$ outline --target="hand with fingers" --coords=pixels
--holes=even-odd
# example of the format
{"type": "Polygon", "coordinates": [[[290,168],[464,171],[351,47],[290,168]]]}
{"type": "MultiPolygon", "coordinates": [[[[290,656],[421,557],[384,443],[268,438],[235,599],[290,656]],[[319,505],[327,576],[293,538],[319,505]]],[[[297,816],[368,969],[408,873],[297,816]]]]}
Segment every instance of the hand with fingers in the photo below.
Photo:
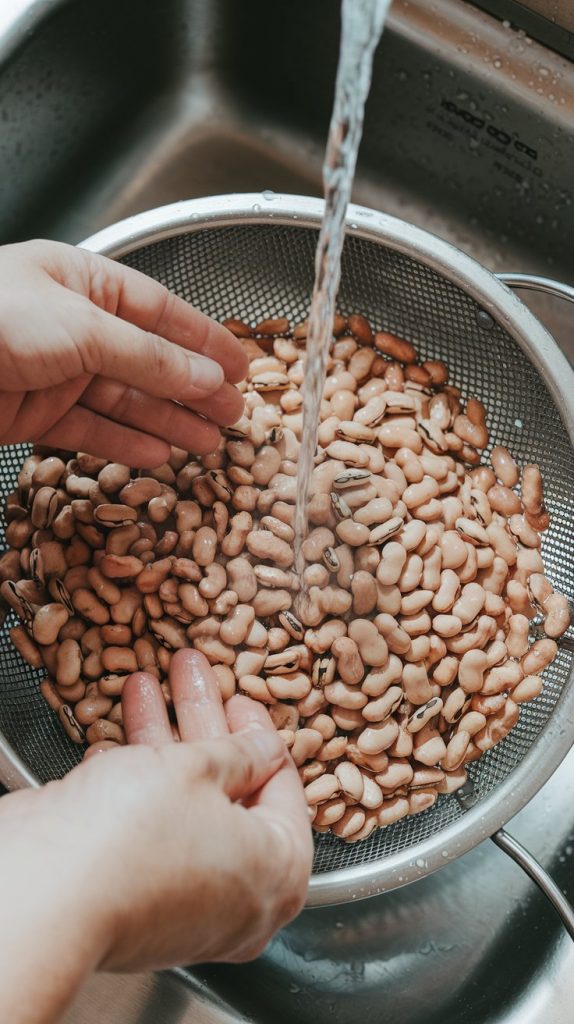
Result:
{"type": "Polygon", "coordinates": [[[167,460],[171,444],[199,455],[215,450],[219,439],[219,427],[238,421],[244,406],[241,395],[234,385],[244,378],[248,363],[240,343],[224,328],[140,272],[96,254],[61,243],[37,241],[0,247],[0,444],[31,441],[58,448],[80,450],[136,467],[154,467],[167,460]]]}
{"type": "Polygon", "coordinates": [[[215,675],[201,653],[183,649],[173,655],[169,678],[177,727],[172,726],[158,682],[153,676],[138,672],[127,679],[122,699],[125,729],[131,745],[99,753],[92,747],[89,758],[65,777],[38,790],[11,794],[0,801],[0,839],[4,877],[11,879],[1,906],[10,940],[0,961],[0,1019],[45,1024],[57,1018],[90,969],[132,970],[215,960],[240,962],[257,956],[276,930],[296,915],[303,905],[312,859],[312,843],[307,807],[298,774],[263,705],[241,696],[232,697],[223,708],[215,675]],[[21,1009],[24,990],[29,1015],[11,1011],[21,1009]]]}

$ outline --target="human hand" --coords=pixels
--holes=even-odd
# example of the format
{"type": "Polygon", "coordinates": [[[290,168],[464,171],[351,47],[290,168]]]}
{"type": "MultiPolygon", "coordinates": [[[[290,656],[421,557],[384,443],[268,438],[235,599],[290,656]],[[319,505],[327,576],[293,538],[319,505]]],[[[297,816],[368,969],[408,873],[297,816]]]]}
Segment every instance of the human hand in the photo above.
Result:
{"type": "MultiPolygon", "coordinates": [[[[242,961],[258,955],[274,932],[302,909],[313,853],[307,807],[297,772],[263,705],[237,695],[223,707],[216,678],[204,655],[188,649],[174,653],[170,671],[170,683],[181,742],[175,742],[158,681],[151,675],[136,672],[126,682],[122,701],[126,734],[131,745],[93,756],[62,779],[36,792],[16,795],[35,801],[29,813],[27,848],[42,849],[42,878],[49,878],[55,894],[64,869],[66,899],[59,911],[60,928],[68,907],[73,908],[74,928],[83,922],[82,937],[90,934],[92,962],[107,969],[131,970],[210,960],[242,961]]],[[[66,949],[72,946],[73,934],[66,937],[66,949]]]]}
{"type": "Polygon", "coordinates": [[[241,346],[231,333],[143,274],[104,257],[63,243],[36,241],[0,247],[0,443],[31,441],[58,448],[83,451],[136,467],[155,467],[168,459],[170,444],[200,455],[215,450],[219,439],[218,426],[234,423],[241,415],[244,400],[232,385],[246,376],[247,360],[241,346]]]}

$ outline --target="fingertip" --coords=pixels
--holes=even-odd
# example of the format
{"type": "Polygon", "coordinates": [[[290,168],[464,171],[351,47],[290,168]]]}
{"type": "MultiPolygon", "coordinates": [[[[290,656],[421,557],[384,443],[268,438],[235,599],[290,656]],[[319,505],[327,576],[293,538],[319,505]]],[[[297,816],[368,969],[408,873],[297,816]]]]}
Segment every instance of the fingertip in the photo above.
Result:
{"type": "Polygon", "coordinates": [[[225,703],[225,712],[231,733],[255,729],[264,729],[275,733],[276,730],[268,711],[263,704],[243,695],[235,694],[225,703]]]}
{"type": "Polygon", "coordinates": [[[127,740],[131,744],[144,743],[156,745],[171,741],[171,729],[164,697],[161,687],[155,676],[145,672],[137,672],[130,675],[124,684],[122,695],[123,722],[127,740]]]}
{"type": "Polygon", "coordinates": [[[191,648],[184,648],[174,654],[170,664],[169,681],[181,739],[191,741],[220,737],[229,733],[217,676],[207,658],[201,653],[191,648]]]}
{"type": "Polygon", "coordinates": [[[145,699],[147,697],[154,696],[160,688],[158,680],[152,675],[143,671],[139,671],[129,675],[124,685],[122,692],[122,704],[129,702],[135,699],[145,699]]]}
{"type": "Polygon", "coordinates": [[[207,658],[201,652],[191,648],[182,648],[173,653],[170,663],[170,676],[172,672],[177,675],[191,669],[194,673],[211,672],[211,666],[207,658]]]}
{"type": "MultiPolygon", "coordinates": [[[[219,390],[225,381],[225,375],[222,366],[214,360],[195,354],[188,356],[190,372],[188,385],[195,394],[198,388],[205,396],[210,395],[219,390]]],[[[189,389],[185,388],[184,392],[189,389]]]]}

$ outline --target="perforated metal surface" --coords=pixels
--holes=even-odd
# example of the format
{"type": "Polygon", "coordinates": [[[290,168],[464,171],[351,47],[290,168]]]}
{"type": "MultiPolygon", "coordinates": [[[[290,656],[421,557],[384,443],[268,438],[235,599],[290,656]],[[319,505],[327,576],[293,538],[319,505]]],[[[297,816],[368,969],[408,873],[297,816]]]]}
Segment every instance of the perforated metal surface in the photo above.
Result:
{"type": "MultiPolygon", "coordinates": [[[[495,308],[486,312],[463,289],[418,260],[375,242],[351,236],[346,241],[338,306],[342,313],[362,312],[376,328],[394,331],[413,342],[423,358],[443,358],[450,367],[451,379],[467,395],[478,395],[485,405],[492,444],[505,443],[520,462],[537,461],[542,469],[553,526],[542,544],[546,568],[556,587],[572,596],[574,579],[572,532],[574,508],[574,463],[570,441],[555,404],[538,373],[508,332],[495,308]]],[[[196,230],[147,245],[124,256],[122,261],[154,277],[216,319],[234,315],[253,323],[267,316],[286,315],[293,323],[306,317],[312,282],[316,230],[306,227],[267,222],[196,230]]],[[[78,759],[79,755],[37,693],[37,673],[24,666],[6,639],[9,620],[0,635],[0,729],[30,769],[43,781],[63,775],[78,759]]],[[[507,740],[470,767],[479,797],[487,798],[524,758],[547,723],[572,670],[572,653],[563,648],[554,664],[545,673],[545,689],[538,699],[523,707],[519,723],[507,740]]],[[[317,839],[314,871],[318,874],[369,862],[414,846],[464,815],[455,798],[441,798],[431,810],[373,834],[370,839],[353,847],[325,834],[317,839]]],[[[0,493],[3,498],[14,486],[23,448],[4,449],[0,475],[0,493]]]]}

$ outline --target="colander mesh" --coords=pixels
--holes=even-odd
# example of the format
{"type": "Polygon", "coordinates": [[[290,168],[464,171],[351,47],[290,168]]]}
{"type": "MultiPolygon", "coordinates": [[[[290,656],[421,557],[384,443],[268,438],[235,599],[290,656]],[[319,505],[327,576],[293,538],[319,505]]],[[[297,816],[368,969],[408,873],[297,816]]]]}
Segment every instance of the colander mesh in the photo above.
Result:
{"type": "MultiPolygon", "coordinates": [[[[393,331],[413,342],[423,358],[443,358],[450,368],[451,380],[467,395],[479,396],[485,404],[492,443],[506,444],[520,462],[537,461],[543,472],[547,502],[553,518],[549,537],[542,543],[546,569],[557,588],[572,595],[574,575],[572,528],[574,505],[574,467],[570,442],[557,410],[540,376],[507,331],[457,285],[417,260],[376,243],[349,236],[345,244],[338,306],[341,313],[362,312],[377,328],[393,331]]],[[[293,323],[307,316],[317,233],[312,228],[267,223],[196,230],[154,243],[129,254],[122,261],[146,273],[219,320],[234,315],[253,323],[267,316],[286,315],[293,323]]],[[[64,775],[79,759],[79,751],[69,742],[36,690],[40,674],[24,665],[12,648],[6,631],[16,620],[9,618],[0,634],[0,729],[28,767],[43,781],[64,775]]],[[[519,723],[507,739],[470,767],[470,773],[480,797],[485,797],[516,767],[543,729],[572,670],[572,654],[565,647],[545,674],[545,689],[539,698],[523,707],[519,723]]],[[[426,839],[464,813],[454,798],[442,798],[427,812],[374,833],[368,840],[354,847],[325,834],[317,838],[314,871],[318,873],[375,860],[426,839]]],[[[12,491],[26,449],[17,445],[3,450],[0,466],[0,498],[12,491]]],[[[5,525],[2,511],[0,521],[0,548],[5,525]]]]}

